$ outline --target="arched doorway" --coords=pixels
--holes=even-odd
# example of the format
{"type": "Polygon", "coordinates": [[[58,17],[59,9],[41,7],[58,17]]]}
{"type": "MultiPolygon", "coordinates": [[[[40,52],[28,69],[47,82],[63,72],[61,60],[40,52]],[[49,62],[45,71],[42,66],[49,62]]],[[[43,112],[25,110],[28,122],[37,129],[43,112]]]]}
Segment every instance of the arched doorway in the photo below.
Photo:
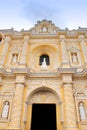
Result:
{"type": "Polygon", "coordinates": [[[56,118],[56,104],[47,104],[43,103],[39,104],[40,103],[35,104],[35,102],[32,106],[32,114],[31,118],[32,116],[31,121],[31,130],[52,130],[50,129],[55,130],[57,130],[57,127],[56,124],[57,126],[56,121],[57,123],[56,118]]]}
{"type": "Polygon", "coordinates": [[[27,106],[28,104],[27,109],[28,107],[27,112],[27,125],[26,129],[31,130],[37,130],[35,129],[42,130],[48,130],[52,129],[55,130],[59,129],[57,127],[57,120],[59,120],[57,116],[60,110],[61,103],[60,99],[57,94],[52,91],[48,89],[43,89],[45,90],[36,90],[28,97],[27,106]]]}

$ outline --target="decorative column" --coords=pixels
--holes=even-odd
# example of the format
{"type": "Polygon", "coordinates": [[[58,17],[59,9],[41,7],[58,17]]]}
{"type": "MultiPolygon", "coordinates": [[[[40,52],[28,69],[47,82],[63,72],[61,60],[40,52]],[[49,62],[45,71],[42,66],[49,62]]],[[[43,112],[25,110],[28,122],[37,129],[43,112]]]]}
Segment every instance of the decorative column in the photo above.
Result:
{"type": "Polygon", "coordinates": [[[64,121],[64,106],[63,102],[61,102],[60,107],[60,111],[61,115],[60,113],[61,117],[60,116],[61,120],[62,124],[64,121]]]}
{"type": "Polygon", "coordinates": [[[6,57],[9,46],[9,45],[11,38],[10,37],[6,37],[4,42],[4,46],[1,57],[0,64],[0,65],[4,65],[4,64],[6,57]]]}
{"type": "Polygon", "coordinates": [[[76,119],[76,115],[75,104],[73,94],[72,83],[72,79],[71,75],[63,75],[63,83],[64,93],[64,97],[65,103],[64,104],[65,108],[64,106],[65,110],[65,130],[78,130],[76,119]]]}
{"type": "MultiPolygon", "coordinates": [[[[0,108],[1,108],[1,102],[2,102],[3,94],[1,93],[1,90],[2,90],[2,78],[0,74],[0,108]]],[[[1,115],[0,116],[1,117],[1,115]]],[[[0,113],[1,114],[1,113],[0,113]]]]}
{"type": "Polygon", "coordinates": [[[28,106],[29,111],[28,109],[29,113],[29,130],[31,130],[31,122],[32,110],[32,105],[30,103],[28,106]]]}
{"type": "Polygon", "coordinates": [[[79,35],[79,39],[81,47],[84,57],[85,62],[87,65],[87,47],[85,41],[84,35],[79,35]]]}
{"type": "Polygon", "coordinates": [[[62,59],[62,65],[63,67],[67,67],[67,66],[69,63],[68,54],[65,41],[65,36],[64,35],[60,35],[60,39],[61,47],[62,59]]]}
{"type": "Polygon", "coordinates": [[[24,42],[23,46],[22,51],[20,62],[20,65],[26,65],[26,60],[28,47],[29,36],[25,36],[24,38],[24,42]]]}
{"type": "Polygon", "coordinates": [[[11,117],[10,128],[14,128],[19,129],[21,128],[21,123],[22,109],[23,93],[24,88],[24,84],[25,80],[24,76],[16,76],[16,86],[14,99],[13,104],[12,113],[11,117]]]}

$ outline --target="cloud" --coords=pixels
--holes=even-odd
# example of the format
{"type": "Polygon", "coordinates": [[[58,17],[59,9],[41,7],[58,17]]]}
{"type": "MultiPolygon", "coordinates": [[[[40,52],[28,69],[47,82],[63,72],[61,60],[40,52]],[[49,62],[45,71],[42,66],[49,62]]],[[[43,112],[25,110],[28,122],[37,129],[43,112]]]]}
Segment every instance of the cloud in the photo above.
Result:
{"type": "Polygon", "coordinates": [[[61,28],[66,28],[64,27],[73,28],[78,28],[78,26],[86,26],[87,28],[87,19],[86,15],[87,9],[87,0],[4,0],[0,0],[1,7],[0,8],[0,28],[6,28],[7,25],[7,28],[12,27],[21,28],[19,29],[24,28],[29,29],[29,27],[34,26],[35,23],[39,20],[45,19],[50,20],[52,20],[55,25],[60,27],[61,28]]]}
{"type": "Polygon", "coordinates": [[[61,8],[60,3],[59,4],[57,0],[43,0],[45,1],[41,0],[26,0],[26,2],[24,4],[22,12],[22,16],[30,21],[34,22],[34,24],[37,20],[46,19],[51,20],[55,22],[55,20],[58,20],[59,22],[59,18],[64,25],[63,19],[62,17],[63,17],[61,8]]]}
{"type": "MultiPolygon", "coordinates": [[[[82,18],[81,17],[86,20],[87,21],[83,14],[86,12],[87,8],[86,9],[87,1],[85,0],[81,1],[77,0],[25,0],[25,2],[23,4],[22,17],[23,17],[33,23],[36,23],[36,21],[44,19],[51,20],[58,26],[61,28],[62,27],[66,27],[66,26],[70,27],[71,26],[70,22],[71,23],[73,24],[71,25],[77,25],[77,27],[81,24],[82,24],[81,20],[79,21],[77,20],[82,18]],[[76,23],[80,22],[79,23],[79,24],[76,23]],[[80,14],[81,16],[80,18],[80,14]]],[[[84,21],[83,24],[85,23],[84,21]]]]}

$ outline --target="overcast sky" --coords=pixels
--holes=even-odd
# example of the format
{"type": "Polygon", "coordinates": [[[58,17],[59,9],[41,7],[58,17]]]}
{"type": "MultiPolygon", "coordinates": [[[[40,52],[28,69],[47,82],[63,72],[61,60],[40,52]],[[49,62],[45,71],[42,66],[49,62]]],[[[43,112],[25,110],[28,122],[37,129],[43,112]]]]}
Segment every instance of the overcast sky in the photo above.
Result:
{"type": "Polygon", "coordinates": [[[52,20],[53,23],[55,23],[55,25],[63,29],[67,27],[67,28],[72,29],[76,29],[79,27],[87,27],[87,0],[0,0],[0,29],[9,29],[13,27],[15,30],[19,30],[19,31],[24,28],[26,30],[27,28],[27,30],[34,26],[37,22],[39,19],[40,21],[43,19],[52,20]]]}

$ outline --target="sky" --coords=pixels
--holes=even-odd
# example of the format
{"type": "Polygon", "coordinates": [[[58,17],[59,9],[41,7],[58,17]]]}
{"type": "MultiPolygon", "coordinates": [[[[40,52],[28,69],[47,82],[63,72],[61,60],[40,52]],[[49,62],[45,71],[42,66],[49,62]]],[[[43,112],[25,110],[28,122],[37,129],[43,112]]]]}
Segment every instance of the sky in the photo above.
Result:
{"type": "Polygon", "coordinates": [[[21,29],[28,30],[34,26],[37,22],[38,21],[40,21],[44,19],[50,20],[58,27],[62,29],[69,28],[70,30],[74,29],[78,29],[78,27],[83,27],[87,28],[87,0],[0,0],[0,29],[7,29],[14,28],[14,30],[16,30],[20,31],[21,29]]]}

